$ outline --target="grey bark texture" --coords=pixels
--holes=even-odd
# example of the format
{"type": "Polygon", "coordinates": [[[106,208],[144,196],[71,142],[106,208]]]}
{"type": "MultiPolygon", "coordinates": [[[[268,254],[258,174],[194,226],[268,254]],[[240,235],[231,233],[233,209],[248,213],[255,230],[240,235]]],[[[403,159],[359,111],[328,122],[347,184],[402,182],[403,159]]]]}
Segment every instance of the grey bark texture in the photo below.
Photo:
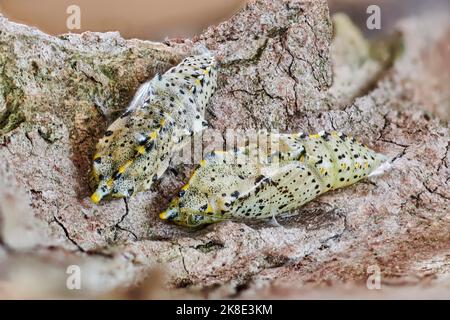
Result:
{"type": "Polygon", "coordinates": [[[142,298],[199,297],[293,298],[304,297],[374,297],[409,296],[450,298],[449,132],[450,22],[444,13],[433,12],[399,21],[394,33],[384,41],[368,42],[345,15],[330,17],[326,1],[297,0],[281,1],[260,0],[251,2],[231,19],[209,29],[193,39],[169,40],[164,43],[123,39],[115,32],[72,34],[52,37],[30,27],[14,23],[0,16],[0,297],[138,297],[142,298]],[[202,43],[216,54],[220,62],[218,89],[206,114],[212,129],[225,133],[227,129],[270,129],[284,132],[338,130],[361,138],[372,148],[392,158],[392,169],[386,174],[322,196],[299,210],[299,215],[279,220],[282,226],[260,223],[223,222],[193,232],[160,221],[158,215],[189,177],[193,166],[178,166],[179,175],[167,172],[155,188],[127,200],[116,200],[96,205],[90,202],[90,166],[95,144],[106,128],[126,107],[140,83],[176,64],[202,43]],[[67,268],[70,264],[80,266],[83,290],[66,290],[67,268]],[[382,290],[368,290],[365,283],[374,270],[380,270],[382,290]]]}

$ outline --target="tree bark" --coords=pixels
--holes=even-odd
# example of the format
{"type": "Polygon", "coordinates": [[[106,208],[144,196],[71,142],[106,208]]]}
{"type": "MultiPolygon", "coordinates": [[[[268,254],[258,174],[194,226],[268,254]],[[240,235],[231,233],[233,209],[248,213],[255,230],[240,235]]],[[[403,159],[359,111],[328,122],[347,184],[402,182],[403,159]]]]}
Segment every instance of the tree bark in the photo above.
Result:
{"type": "Polygon", "coordinates": [[[389,296],[397,292],[408,295],[449,298],[450,251],[449,178],[449,121],[450,25],[445,15],[434,12],[400,21],[396,28],[397,33],[382,42],[368,42],[345,16],[330,18],[326,1],[289,0],[281,1],[260,0],[251,2],[232,18],[192,39],[170,40],[163,43],[123,39],[115,32],[71,34],[52,37],[30,27],[14,23],[0,16],[0,273],[8,279],[0,281],[0,297],[49,297],[98,296],[128,297],[129,291],[116,289],[138,284],[139,297],[182,297],[191,296],[271,298],[329,296],[389,296]],[[226,129],[264,129],[295,132],[341,131],[361,138],[372,148],[392,158],[392,169],[386,174],[325,195],[298,210],[298,215],[280,220],[282,227],[261,223],[224,222],[196,231],[189,231],[160,221],[158,215],[189,177],[193,166],[178,166],[178,176],[168,171],[154,189],[127,200],[116,200],[96,205],[90,202],[90,166],[95,144],[106,128],[126,107],[140,83],[176,64],[199,44],[207,46],[220,60],[218,89],[206,113],[211,128],[225,134],[226,129]],[[80,265],[83,291],[66,291],[66,267],[71,264],[80,265]],[[380,271],[383,291],[367,291],[366,282],[374,265],[380,271]],[[147,284],[162,276],[150,270],[163,269],[164,283],[156,287],[147,284]],[[25,275],[38,285],[33,291],[23,281],[25,275]],[[353,289],[342,294],[341,283],[346,283],[353,289]],[[320,289],[324,284],[332,286],[329,290],[320,289]],[[166,291],[166,287],[187,289],[166,291]]]}

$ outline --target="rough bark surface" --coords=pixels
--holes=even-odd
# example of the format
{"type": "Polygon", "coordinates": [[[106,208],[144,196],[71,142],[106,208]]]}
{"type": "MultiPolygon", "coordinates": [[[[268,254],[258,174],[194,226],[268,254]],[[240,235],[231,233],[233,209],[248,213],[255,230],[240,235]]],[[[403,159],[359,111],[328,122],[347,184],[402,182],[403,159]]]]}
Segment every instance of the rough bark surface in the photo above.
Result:
{"type": "Polygon", "coordinates": [[[32,28],[0,18],[0,297],[100,296],[153,298],[160,297],[312,297],[359,296],[388,297],[397,294],[450,298],[449,121],[450,25],[447,17],[438,13],[402,20],[397,27],[397,35],[376,44],[367,42],[345,16],[334,16],[334,32],[326,1],[279,1],[259,0],[250,3],[228,21],[213,27],[191,40],[169,40],[164,43],[122,39],[118,33],[89,33],[52,37],[32,28]],[[339,130],[362,138],[368,145],[392,158],[392,170],[384,175],[323,196],[299,210],[299,215],[281,220],[281,227],[266,223],[248,224],[227,221],[192,232],[161,222],[157,215],[188,177],[192,168],[179,166],[179,175],[167,172],[154,189],[127,200],[117,200],[96,205],[90,202],[90,162],[95,144],[105,129],[126,106],[140,83],[175,64],[198,44],[203,43],[218,56],[221,66],[218,89],[208,110],[207,118],[213,129],[274,129],[287,132],[302,131],[339,130]],[[82,291],[66,289],[66,267],[72,264],[80,265],[82,272],[82,291]],[[366,284],[372,265],[381,270],[383,290],[367,291],[366,284]],[[134,289],[116,289],[137,284],[141,285],[134,289]],[[161,285],[155,284],[156,278],[162,278],[161,285]],[[342,292],[344,282],[350,290],[342,292]]]}

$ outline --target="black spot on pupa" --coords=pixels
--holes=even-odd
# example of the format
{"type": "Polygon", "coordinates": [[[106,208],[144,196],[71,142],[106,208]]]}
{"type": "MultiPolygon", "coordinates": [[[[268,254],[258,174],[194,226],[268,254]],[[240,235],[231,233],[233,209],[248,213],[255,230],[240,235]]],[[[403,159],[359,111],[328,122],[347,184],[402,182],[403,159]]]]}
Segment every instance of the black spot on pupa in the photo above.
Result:
{"type": "Polygon", "coordinates": [[[326,131],[322,134],[322,138],[327,141],[329,140],[330,134],[330,133],[326,131]]]}
{"type": "Polygon", "coordinates": [[[265,176],[263,175],[258,175],[260,176],[256,177],[255,182],[255,184],[257,184],[261,182],[261,181],[265,179],[265,176]]]}
{"type": "Polygon", "coordinates": [[[131,114],[131,110],[130,110],[126,111],[126,112],[122,114],[120,118],[124,118],[131,114]]]}
{"type": "Polygon", "coordinates": [[[146,146],[145,150],[147,151],[145,152],[150,152],[153,148],[155,144],[154,141],[150,141],[150,143],[146,146]]]}
{"type": "Polygon", "coordinates": [[[113,179],[116,180],[121,178],[122,177],[122,173],[119,173],[117,170],[113,175],[113,179]]]}
{"type": "Polygon", "coordinates": [[[146,137],[143,139],[139,140],[138,144],[141,145],[145,145],[148,140],[148,138],[146,137]]]}
{"type": "Polygon", "coordinates": [[[109,130],[105,132],[105,136],[111,136],[113,133],[113,131],[109,130]]]}

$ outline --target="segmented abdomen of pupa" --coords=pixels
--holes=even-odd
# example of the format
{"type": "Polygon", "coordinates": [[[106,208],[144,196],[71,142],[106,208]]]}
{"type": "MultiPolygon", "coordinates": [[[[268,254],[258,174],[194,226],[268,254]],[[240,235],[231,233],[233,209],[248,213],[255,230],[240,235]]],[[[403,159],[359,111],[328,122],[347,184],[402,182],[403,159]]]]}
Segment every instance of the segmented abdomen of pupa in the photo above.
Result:
{"type": "Polygon", "coordinates": [[[247,147],[232,151],[220,152],[213,152],[207,155],[189,181],[183,188],[178,197],[173,199],[168,209],[159,215],[163,219],[173,221],[179,225],[194,226],[229,219],[261,219],[289,213],[327,191],[350,185],[366,177],[387,160],[385,156],[370,149],[355,140],[340,133],[322,133],[312,135],[296,134],[270,134],[268,138],[271,144],[278,144],[275,152],[273,148],[261,159],[253,160],[247,156],[262,151],[258,144],[251,144],[247,147]]]}
{"type": "Polygon", "coordinates": [[[205,109],[216,87],[216,62],[213,56],[208,53],[203,55],[187,57],[178,65],[170,69],[162,75],[157,75],[140,87],[125,113],[110,125],[104,135],[97,144],[93,162],[93,174],[98,186],[91,199],[96,203],[106,196],[119,197],[129,197],[137,192],[147,190],[167,169],[171,156],[183,147],[188,137],[202,131],[206,126],[204,115],[205,109]]]}

